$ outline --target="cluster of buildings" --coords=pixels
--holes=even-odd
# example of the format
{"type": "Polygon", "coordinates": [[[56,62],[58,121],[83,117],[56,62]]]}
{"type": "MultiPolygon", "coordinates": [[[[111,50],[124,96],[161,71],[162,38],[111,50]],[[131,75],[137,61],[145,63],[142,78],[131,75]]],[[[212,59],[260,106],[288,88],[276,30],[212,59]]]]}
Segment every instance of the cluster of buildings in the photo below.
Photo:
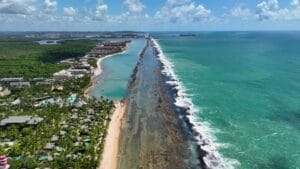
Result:
{"type": "Polygon", "coordinates": [[[6,85],[6,88],[10,88],[12,89],[19,88],[23,89],[26,88],[30,88],[32,84],[33,85],[51,85],[56,80],[52,79],[48,79],[42,78],[40,77],[31,79],[25,82],[23,77],[14,77],[12,78],[4,78],[0,79],[0,87],[0,91],[3,91],[5,88],[6,85]]]}
{"type": "MultiPolygon", "coordinates": [[[[104,137],[104,133],[99,135],[97,138],[97,143],[91,143],[91,139],[94,138],[95,133],[92,132],[95,128],[107,125],[107,120],[110,116],[102,117],[101,111],[94,109],[94,107],[88,105],[84,98],[79,97],[76,93],[68,95],[64,98],[56,95],[49,96],[47,91],[46,93],[41,93],[42,97],[31,97],[30,103],[39,110],[50,105],[56,105],[61,108],[70,107],[69,111],[64,114],[70,118],[56,119],[52,120],[60,124],[55,131],[56,132],[51,133],[52,137],[47,139],[38,156],[39,161],[52,161],[61,156],[75,160],[83,158],[81,157],[96,158],[78,151],[70,151],[69,145],[64,145],[59,141],[64,138],[72,137],[76,138],[71,146],[74,150],[87,148],[91,145],[95,148],[95,152],[100,149],[99,144],[102,144],[104,137]],[[69,131],[76,131],[75,137],[68,132],[69,131]],[[64,151],[68,151],[66,156],[64,151]],[[105,117],[106,121],[102,121],[105,117]]],[[[99,43],[90,53],[83,57],[78,59],[67,59],[60,62],[60,64],[66,64],[70,65],[70,68],[54,73],[52,78],[45,79],[47,78],[38,77],[29,79],[21,77],[9,77],[0,79],[0,97],[9,96],[14,89],[24,89],[39,85],[52,85],[51,91],[63,91],[64,88],[59,81],[63,81],[72,78],[80,78],[86,75],[93,73],[94,67],[89,64],[90,58],[101,57],[110,54],[120,52],[126,50],[127,44],[131,41],[124,41],[122,42],[107,42],[99,43]]],[[[28,115],[9,116],[3,114],[0,120],[0,129],[6,130],[8,128],[12,126],[17,126],[21,129],[26,127],[30,128],[34,128],[39,124],[48,120],[46,116],[39,114],[40,117],[28,115]]],[[[11,95],[11,97],[5,101],[7,102],[0,105],[1,106],[22,106],[27,104],[21,104],[21,98],[16,98],[16,95],[11,95]],[[11,102],[13,98],[15,101],[11,102]]],[[[15,141],[5,137],[1,138],[0,146],[2,143],[6,146],[11,147],[15,141]]],[[[0,156],[0,169],[7,166],[7,162],[4,157],[3,160],[0,156]]]]}
{"type": "MultiPolygon", "coordinates": [[[[59,140],[69,136],[69,132],[65,132],[71,129],[76,131],[74,136],[75,136],[76,140],[74,140],[72,145],[75,149],[79,150],[81,149],[85,149],[89,147],[91,142],[91,134],[96,125],[99,125],[100,117],[100,112],[95,112],[93,108],[89,108],[85,113],[80,113],[78,109],[74,109],[70,112],[68,120],[59,122],[59,129],[55,135],[54,133],[49,140],[44,146],[43,151],[45,154],[38,159],[41,161],[53,161],[56,157],[61,155],[61,153],[67,148],[59,144],[59,140]]],[[[83,156],[82,152],[78,151],[70,152],[64,157],[76,160],[82,158],[83,156]]],[[[99,138],[99,144],[101,144],[104,138],[104,133],[99,138]]],[[[93,147],[97,148],[98,146],[93,147]]]]}
{"type": "Polygon", "coordinates": [[[107,55],[124,51],[127,47],[127,44],[131,42],[132,41],[123,41],[121,42],[102,42],[97,44],[95,48],[90,51],[87,55],[77,60],[73,58],[60,61],[60,64],[64,64],[73,65],[68,69],[62,70],[53,74],[53,79],[60,81],[62,80],[66,80],[70,78],[81,78],[86,75],[88,74],[92,74],[94,70],[94,67],[89,64],[88,61],[89,59],[94,58],[102,57],[107,55]]]}
{"type": "Polygon", "coordinates": [[[119,52],[126,50],[127,46],[127,44],[131,42],[132,41],[123,41],[121,42],[104,42],[97,44],[97,45],[89,54],[90,57],[99,57],[119,52]]]}
{"type": "Polygon", "coordinates": [[[68,59],[61,61],[60,60],[60,64],[67,64],[72,66],[68,69],[62,70],[53,74],[53,79],[59,81],[66,80],[70,78],[81,78],[88,74],[90,74],[92,73],[94,69],[88,62],[89,59],[88,56],[84,56],[78,60],[72,59],[68,59]]]}

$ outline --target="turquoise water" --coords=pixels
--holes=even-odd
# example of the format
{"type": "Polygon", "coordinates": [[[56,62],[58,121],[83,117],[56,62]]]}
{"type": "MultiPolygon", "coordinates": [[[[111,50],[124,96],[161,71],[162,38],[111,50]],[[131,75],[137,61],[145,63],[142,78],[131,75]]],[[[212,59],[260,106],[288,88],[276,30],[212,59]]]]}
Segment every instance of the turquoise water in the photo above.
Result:
{"type": "Polygon", "coordinates": [[[132,41],[129,46],[128,50],[123,54],[119,54],[105,59],[101,62],[102,70],[103,70],[102,74],[95,79],[97,82],[91,90],[89,94],[94,97],[98,98],[102,96],[109,99],[118,100],[123,99],[126,94],[127,90],[127,85],[133,70],[138,60],[140,51],[142,50],[145,45],[146,40],[142,39],[138,39],[132,41]]]}
{"type": "Polygon", "coordinates": [[[236,160],[240,163],[234,167],[242,169],[295,169],[300,168],[300,32],[217,32],[215,33],[200,33],[195,37],[179,37],[161,34],[156,35],[165,55],[174,65],[174,70],[178,77],[185,87],[187,93],[199,110],[196,115],[198,120],[209,123],[217,142],[223,145],[217,149],[225,159],[236,160]]]}

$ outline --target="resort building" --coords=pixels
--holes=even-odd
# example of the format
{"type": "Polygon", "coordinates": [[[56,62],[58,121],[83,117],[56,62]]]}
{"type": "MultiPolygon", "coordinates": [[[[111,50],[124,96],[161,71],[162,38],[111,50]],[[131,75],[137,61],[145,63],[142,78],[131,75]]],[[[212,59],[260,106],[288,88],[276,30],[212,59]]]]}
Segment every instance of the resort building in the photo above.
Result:
{"type": "Polygon", "coordinates": [[[39,78],[33,78],[32,80],[37,82],[38,81],[43,81],[45,79],[41,77],[37,77],[39,78]]]}
{"type": "Polygon", "coordinates": [[[71,70],[67,70],[73,75],[78,75],[87,74],[91,72],[85,69],[69,69],[71,70]]]}
{"type": "Polygon", "coordinates": [[[90,72],[89,70],[83,69],[70,69],[66,70],[63,70],[59,72],[53,74],[53,77],[54,79],[59,81],[66,80],[72,77],[78,78],[82,77],[86,74],[89,74],[90,72]]]}
{"type": "Polygon", "coordinates": [[[89,54],[90,57],[97,57],[101,56],[118,52],[123,51],[126,49],[127,43],[131,42],[129,41],[125,41],[121,42],[105,42],[97,44],[97,45],[89,54]]]}
{"type": "Polygon", "coordinates": [[[26,116],[9,116],[9,117],[4,119],[0,121],[0,127],[6,127],[10,125],[17,124],[35,125],[39,124],[43,119],[43,118],[38,117],[26,116]]]}
{"type": "Polygon", "coordinates": [[[18,77],[16,78],[4,78],[0,79],[0,81],[5,82],[9,82],[7,83],[12,82],[20,82],[24,80],[23,77],[18,77]]]}
{"type": "Polygon", "coordinates": [[[62,80],[66,80],[72,76],[71,72],[70,72],[66,70],[62,70],[58,72],[53,74],[53,78],[56,80],[60,80],[58,81],[62,80]]]}
{"type": "Polygon", "coordinates": [[[56,105],[60,107],[62,107],[64,102],[63,102],[62,98],[58,97],[59,98],[50,98],[42,100],[38,102],[33,106],[38,107],[46,107],[50,105],[56,105]]]}
{"type": "Polygon", "coordinates": [[[86,63],[83,63],[79,65],[75,65],[74,64],[73,69],[79,69],[82,70],[80,69],[89,70],[91,69],[91,66],[90,65],[86,63]]]}
{"type": "Polygon", "coordinates": [[[31,84],[30,86],[30,82],[10,82],[10,84],[9,84],[11,88],[30,88],[31,84]]]}
{"type": "Polygon", "coordinates": [[[52,85],[52,83],[50,82],[36,82],[36,85],[52,85]]]}

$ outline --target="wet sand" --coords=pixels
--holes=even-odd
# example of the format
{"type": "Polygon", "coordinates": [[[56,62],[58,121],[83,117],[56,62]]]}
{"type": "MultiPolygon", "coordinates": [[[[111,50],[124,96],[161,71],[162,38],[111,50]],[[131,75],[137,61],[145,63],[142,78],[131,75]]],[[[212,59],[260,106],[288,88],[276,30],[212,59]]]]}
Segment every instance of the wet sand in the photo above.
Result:
{"type": "Polygon", "coordinates": [[[124,117],[126,105],[122,102],[118,102],[116,103],[115,104],[115,109],[110,122],[107,137],[106,135],[104,149],[100,163],[100,165],[99,169],[116,169],[117,165],[118,148],[119,143],[121,126],[123,117],[124,117]]]}
{"type": "Polygon", "coordinates": [[[137,66],[132,77],[132,80],[129,85],[125,117],[123,122],[119,147],[118,169],[178,169],[199,168],[199,163],[192,143],[193,138],[188,128],[184,122],[180,117],[180,114],[174,105],[173,93],[169,90],[161,73],[161,64],[155,57],[152,47],[148,45],[137,66]]]}

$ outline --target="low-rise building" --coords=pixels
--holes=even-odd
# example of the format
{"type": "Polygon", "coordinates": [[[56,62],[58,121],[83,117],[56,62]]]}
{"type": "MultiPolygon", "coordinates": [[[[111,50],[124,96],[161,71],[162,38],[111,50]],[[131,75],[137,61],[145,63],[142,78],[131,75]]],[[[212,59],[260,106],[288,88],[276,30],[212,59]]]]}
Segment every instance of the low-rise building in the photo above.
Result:
{"type": "Polygon", "coordinates": [[[52,143],[48,143],[44,146],[44,150],[53,150],[55,147],[56,146],[52,143]]]}
{"type": "Polygon", "coordinates": [[[90,70],[91,68],[92,67],[88,64],[84,63],[83,64],[75,65],[74,64],[73,69],[81,69],[90,70]]]}
{"type": "Polygon", "coordinates": [[[62,70],[58,72],[53,74],[53,78],[56,80],[60,80],[58,81],[62,80],[66,80],[68,79],[72,76],[71,72],[70,72],[66,70],[62,70]]]}
{"type": "Polygon", "coordinates": [[[31,79],[36,82],[39,81],[43,81],[45,79],[43,77],[40,77],[36,78],[31,79]]]}
{"type": "Polygon", "coordinates": [[[59,141],[59,136],[55,135],[53,135],[51,139],[51,142],[55,142],[59,141]]]}
{"type": "Polygon", "coordinates": [[[11,88],[30,88],[31,84],[30,86],[30,82],[10,82],[10,84],[9,84],[11,88]]]}
{"type": "Polygon", "coordinates": [[[36,82],[36,84],[37,86],[42,85],[52,85],[54,83],[48,82],[36,82]]]}
{"type": "Polygon", "coordinates": [[[39,117],[25,116],[9,116],[9,117],[4,119],[0,121],[0,127],[4,127],[15,124],[21,124],[32,125],[36,125],[40,123],[40,122],[44,119],[39,117]]]}
{"type": "Polygon", "coordinates": [[[75,75],[87,74],[91,72],[85,69],[69,69],[69,71],[71,74],[77,76],[75,75]]]}
{"type": "Polygon", "coordinates": [[[51,98],[40,101],[35,104],[35,107],[47,107],[49,105],[56,105],[60,107],[62,107],[64,103],[62,99],[63,98],[57,97],[59,98],[51,98]]]}
{"type": "Polygon", "coordinates": [[[24,80],[23,77],[17,77],[15,78],[4,78],[0,79],[0,81],[9,83],[10,82],[20,82],[24,80]]]}

